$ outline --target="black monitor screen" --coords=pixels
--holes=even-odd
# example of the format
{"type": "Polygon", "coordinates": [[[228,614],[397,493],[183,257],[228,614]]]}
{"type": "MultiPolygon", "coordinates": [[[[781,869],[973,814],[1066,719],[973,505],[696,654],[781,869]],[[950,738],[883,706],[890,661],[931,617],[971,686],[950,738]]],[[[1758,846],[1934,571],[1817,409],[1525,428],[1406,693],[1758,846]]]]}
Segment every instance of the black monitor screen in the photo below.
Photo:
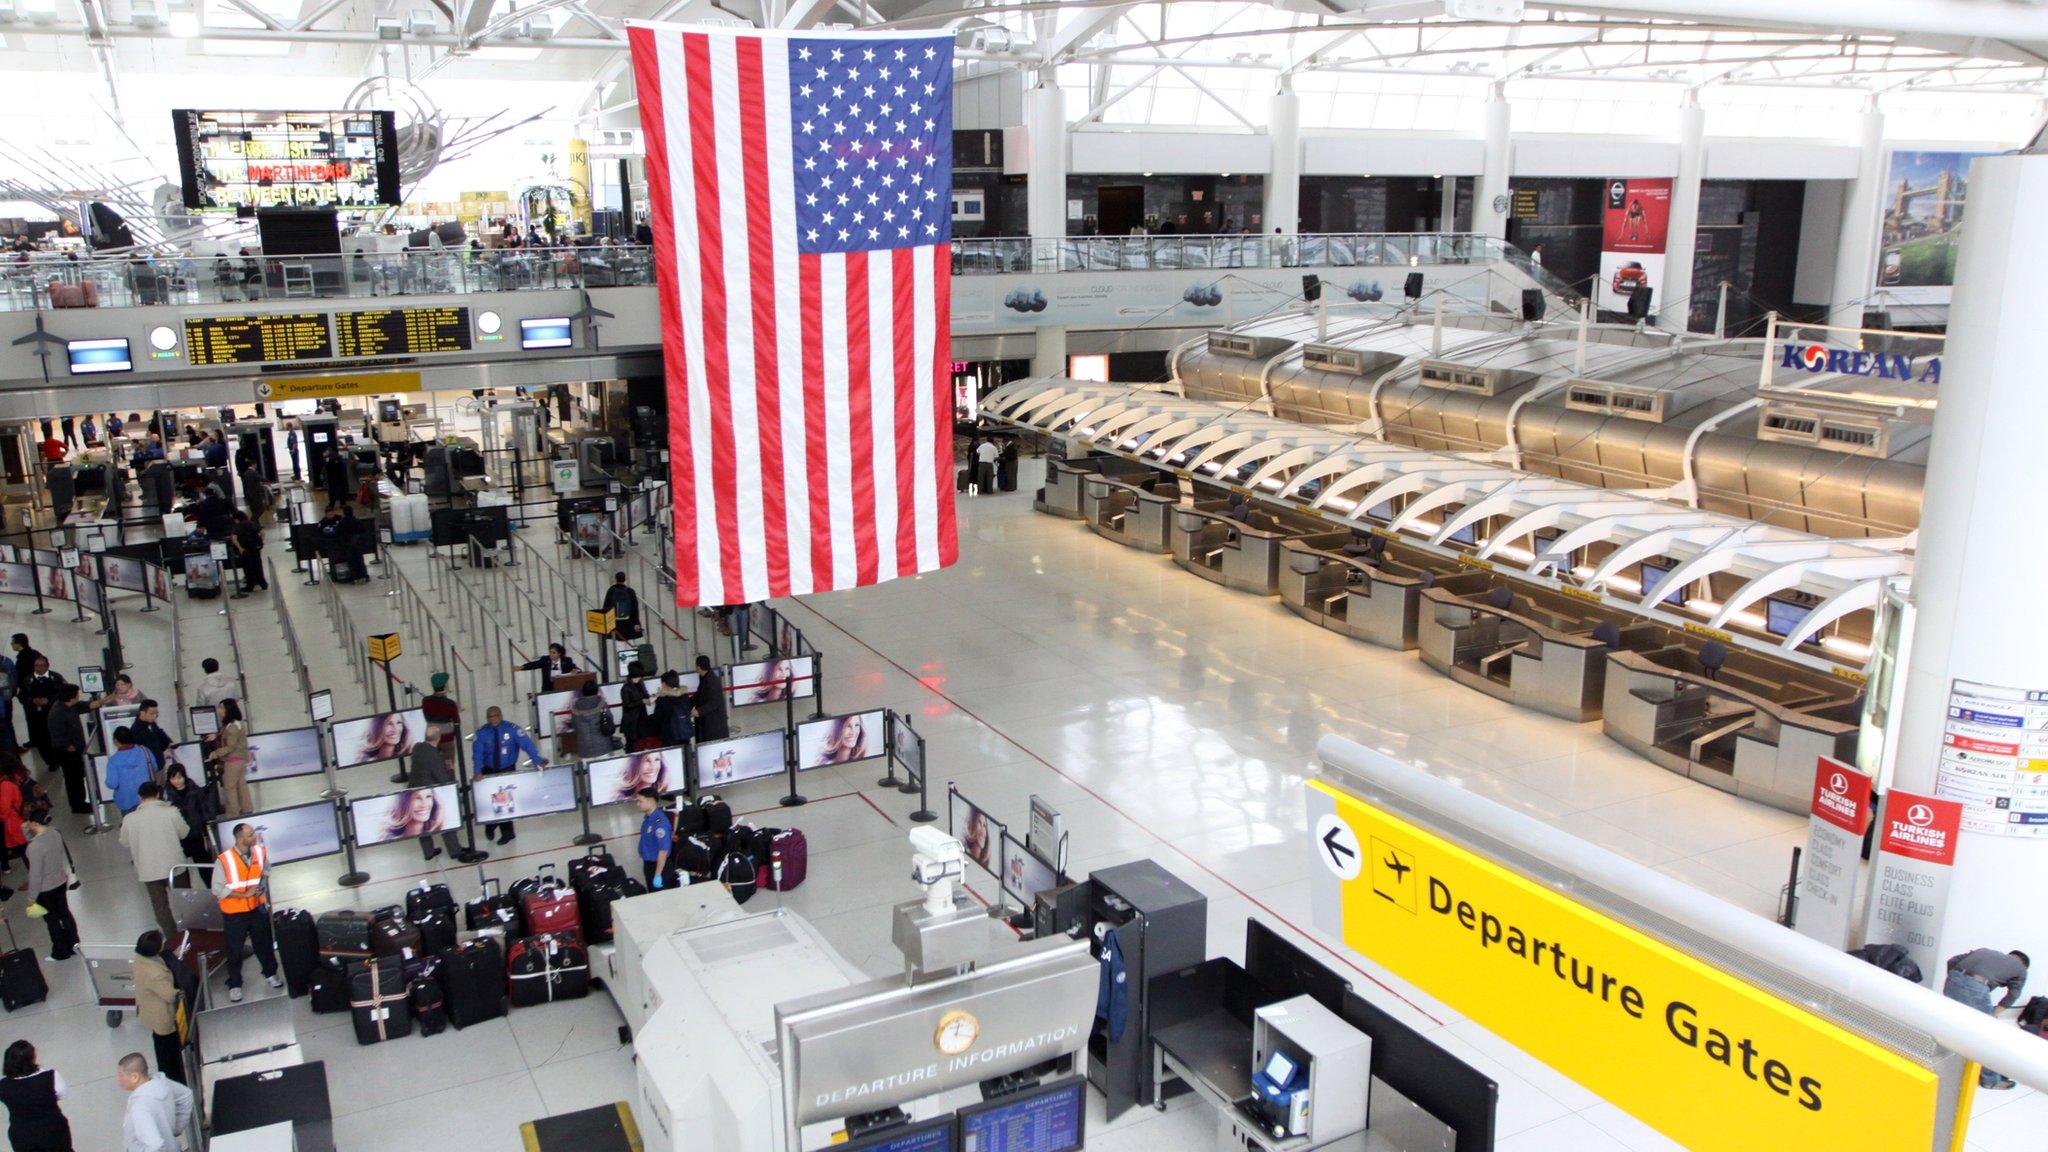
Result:
{"type": "MultiPolygon", "coordinates": [[[[1645,562],[1640,565],[1640,580],[1642,591],[1645,595],[1649,594],[1657,582],[1672,571],[1672,566],[1645,562]]],[[[1662,602],[1667,605],[1680,606],[1684,604],[1684,588],[1677,588],[1664,597],[1662,602]]]]}
{"type": "Polygon", "coordinates": [[[1772,598],[1765,601],[1766,615],[1766,630],[1773,635],[1789,636],[1810,611],[1807,606],[1789,601],[1772,598]]]}
{"type": "Polygon", "coordinates": [[[951,1114],[861,1137],[836,1146],[833,1152],[953,1152],[957,1119],[951,1114]]]}
{"type": "Polygon", "coordinates": [[[1447,538],[1447,542],[1469,545],[1476,545],[1476,534],[1477,524],[1463,527],[1454,532],[1447,538]]]}
{"type": "Polygon", "coordinates": [[[1081,1077],[1068,1077],[1047,1086],[960,1110],[960,1152],[1073,1152],[1084,1146],[1085,1082],[1081,1077]]]}

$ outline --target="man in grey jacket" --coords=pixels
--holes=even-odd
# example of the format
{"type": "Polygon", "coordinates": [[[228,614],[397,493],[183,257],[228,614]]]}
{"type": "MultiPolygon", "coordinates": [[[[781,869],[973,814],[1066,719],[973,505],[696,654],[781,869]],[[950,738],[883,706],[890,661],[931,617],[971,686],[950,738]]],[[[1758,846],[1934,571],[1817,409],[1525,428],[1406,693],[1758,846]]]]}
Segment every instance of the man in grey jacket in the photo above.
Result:
{"type": "Polygon", "coordinates": [[[188,863],[183,841],[192,831],[177,808],[162,799],[159,784],[146,782],[137,790],[141,802],[122,819],[119,835],[122,844],[129,852],[138,880],[144,886],[159,928],[168,938],[178,932],[168,901],[169,876],[173,867],[188,863]]]}
{"type": "Polygon", "coordinates": [[[190,1128],[193,1114],[193,1094],[190,1089],[168,1078],[161,1072],[151,1073],[148,1061],[141,1053],[130,1053],[119,1060],[116,1080],[118,1084],[128,1095],[123,1124],[123,1152],[180,1152],[182,1134],[190,1128]]]}
{"type": "MultiPolygon", "coordinates": [[[[440,725],[430,723],[425,726],[423,738],[413,744],[404,783],[410,788],[429,788],[456,783],[454,776],[439,748],[440,725]]],[[[465,860],[455,829],[441,830],[440,835],[448,853],[459,861],[465,860]]],[[[433,833],[418,837],[425,860],[435,860],[442,852],[433,845],[433,833]]]]}
{"type": "Polygon", "coordinates": [[[73,956],[79,938],[76,923],[68,908],[68,862],[61,836],[57,830],[26,818],[21,825],[27,840],[24,853],[28,868],[27,893],[47,912],[43,918],[51,938],[50,961],[61,962],[73,956]]]}

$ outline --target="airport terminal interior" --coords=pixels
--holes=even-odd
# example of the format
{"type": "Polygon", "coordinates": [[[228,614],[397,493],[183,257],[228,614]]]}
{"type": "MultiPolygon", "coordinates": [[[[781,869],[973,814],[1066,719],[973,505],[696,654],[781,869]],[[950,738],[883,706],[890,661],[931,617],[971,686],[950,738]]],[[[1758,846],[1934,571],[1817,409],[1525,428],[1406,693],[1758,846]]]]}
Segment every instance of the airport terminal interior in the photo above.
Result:
{"type": "Polygon", "coordinates": [[[2048,1141],[2048,809],[2048,617],[2032,609],[2048,554],[2038,320],[2048,309],[2048,4],[2038,0],[1327,0],[929,3],[908,0],[0,0],[0,462],[0,1099],[15,1152],[361,1152],[432,1147],[539,1152],[1790,1152],[2038,1152],[2048,1141]]]}

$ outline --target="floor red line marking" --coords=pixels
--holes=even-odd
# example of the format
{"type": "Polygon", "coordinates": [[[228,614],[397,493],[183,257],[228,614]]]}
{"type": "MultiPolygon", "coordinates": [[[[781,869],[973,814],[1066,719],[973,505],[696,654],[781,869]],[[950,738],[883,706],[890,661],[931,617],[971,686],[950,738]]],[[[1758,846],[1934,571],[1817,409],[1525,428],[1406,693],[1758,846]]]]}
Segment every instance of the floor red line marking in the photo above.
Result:
{"type": "MultiPolygon", "coordinates": [[[[1162,843],[1172,843],[1083,782],[1075,779],[1000,728],[944,692],[932,686],[900,663],[882,653],[857,635],[813,606],[798,600],[797,604],[890,666],[904,674],[926,691],[951,705],[1037,762],[1162,843]]],[[[1182,853],[1186,859],[1268,916],[1292,930],[1374,985],[1437,1025],[1442,1027],[1444,1022],[1315,936],[1305,931],[1242,888],[1192,856],[1182,853]]]]}

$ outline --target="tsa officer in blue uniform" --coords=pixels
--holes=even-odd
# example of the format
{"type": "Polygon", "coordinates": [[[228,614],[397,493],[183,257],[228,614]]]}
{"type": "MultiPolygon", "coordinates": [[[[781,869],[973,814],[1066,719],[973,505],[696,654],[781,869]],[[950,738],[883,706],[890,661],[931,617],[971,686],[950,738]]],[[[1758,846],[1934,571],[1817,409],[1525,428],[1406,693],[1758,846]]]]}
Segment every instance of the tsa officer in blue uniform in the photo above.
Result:
{"type": "MultiPolygon", "coordinates": [[[[476,731],[473,741],[471,762],[475,775],[482,776],[513,772],[517,767],[519,756],[523,752],[537,768],[545,768],[545,762],[533,741],[519,726],[504,721],[501,708],[493,707],[487,710],[487,723],[476,731]]],[[[508,821],[484,824],[487,839],[507,845],[515,837],[515,830],[508,821]],[[499,829],[503,831],[502,838],[498,836],[499,829]]]]}
{"type": "Polygon", "coordinates": [[[663,888],[665,882],[665,873],[673,842],[673,830],[667,813],[659,808],[660,793],[653,787],[643,787],[638,791],[636,803],[643,816],[639,837],[639,853],[642,863],[644,881],[650,890],[663,888]]]}

